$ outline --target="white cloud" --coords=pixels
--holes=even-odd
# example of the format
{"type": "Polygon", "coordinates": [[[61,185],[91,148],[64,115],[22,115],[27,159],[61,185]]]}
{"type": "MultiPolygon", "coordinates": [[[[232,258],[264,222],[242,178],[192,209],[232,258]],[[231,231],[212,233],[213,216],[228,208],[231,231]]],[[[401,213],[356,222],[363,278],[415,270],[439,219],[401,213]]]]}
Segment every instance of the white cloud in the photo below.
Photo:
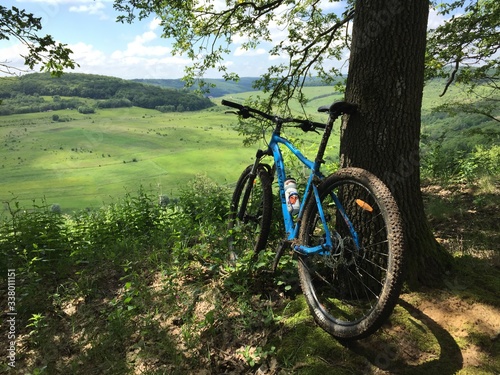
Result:
{"type": "MultiPolygon", "coordinates": [[[[149,23],[149,30],[140,35],[136,36],[127,46],[125,50],[116,50],[111,53],[108,60],[109,65],[114,67],[112,74],[123,78],[180,78],[184,73],[184,68],[192,62],[190,60],[181,56],[171,56],[171,48],[163,45],[153,44],[152,42],[159,39],[156,33],[150,30],[155,29],[156,22],[149,23]]],[[[166,40],[161,40],[164,44],[166,40]]]]}
{"type": "Polygon", "coordinates": [[[234,52],[234,56],[255,56],[267,54],[268,52],[266,49],[262,48],[246,50],[240,46],[239,48],[238,46],[234,52]]]}
{"type": "MultiPolygon", "coordinates": [[[[184,75],[184,67],[190,63],[190,60],[177,56],[166,55],[153,57],[144,55],[128,55],[121,51],[116,51],[110,57],[99,51],[97,51],[90,46],[86,46],[89,54],[85,59],[78,58],[80,67],[74,70],[74,72],[79,72],[95,74],[101,74],[118,77],[126,79],[143,78],[178,78],[184,75]]],[[[85,48],[80,48],[79,53],[84,52],[85,48]]]]}
{"type": "Polygon", "coordinates": [[[12,43],[4,48],[0,48],[0,64],[5,65],[9,67],[13,67],[14,69],[4,67],[0,67],[0,76],[8,75],[8,72],[18,73],[20,68],[20,71],[24,71],[28,68],[24,64],[24,60],[21,55],[27,55],[27,48],[20,43],[12,43]]]}
{"type": "Polygon", "coordinates": [[[153,31],[160,27],[161,20],[160,19],[155,17],[149,24],[149,30],[153,31]]]}
{"type": "Polygon", "coordinates": [[[135,39],[127,45],[127,49],[124,51],[117,50],[112,53],[111,57],[115,59],[120,59],[126,57],[159,57],[169,55],[171,54],[171,48],[163,46],[157,45],[147,45],[147,43],[157,39],[157,35],[152,31],[148,31],[134,38],[135,39]]]}
{"type": "Polygon", "coordinates": [[[72,58],[81,66],[86,66],[98,67],[106,64],[107,60],[105,53],[101,51],[97,50],[91,45],[81,42],[80,43],[74,44],[68,46],[73,52],[72,58]]]}
{"type": "Polygon", "coordinates": [[[96,1],[87,4],[75,5],[69,7],[69,11],[72,12],[83,13],[87,13],[93,15],[104,15],[103,10],[104,8],[105,10],[105,5],[100,1],[96,0],[96,1]]]}
{"type": "Polygon", "coordinates": [[[17,57],[21,54],[26,54],[27,50],[26,46],[25,46],[20,43],[8,42],[8,46],[0,49],[0,60],[11,60],[17,57]]]}
{"type": "Polygon", "coordinates": [[[428,22],[428,29],[434,29],[443,24],[443,23],[451,18],[451,16],[446,17],[446,16],[438,14],[438,13],[435,9],[431,8],[429,13],[428,22]]]}
{"type": "Polygon", "coordinates": [[[110,64],[113,68],[113,69],[110,75],[117,76],[128,79],[137,78],[150,78],[154,79],[163,78],[178,78],[184,75],[184,67],[190,63],[190,60],[177,56],[167,56],[160,58],[149,58],[138,56],[129,56],[119,59],[111,59],[110,64]]]}
{"type": "Polygon", "coordinates": [[[288,59],[288,56],[284,54],[279,54],[281,55],[269,55],[268,58],[269,61],[282,60],[284,61],[288,59]]]}

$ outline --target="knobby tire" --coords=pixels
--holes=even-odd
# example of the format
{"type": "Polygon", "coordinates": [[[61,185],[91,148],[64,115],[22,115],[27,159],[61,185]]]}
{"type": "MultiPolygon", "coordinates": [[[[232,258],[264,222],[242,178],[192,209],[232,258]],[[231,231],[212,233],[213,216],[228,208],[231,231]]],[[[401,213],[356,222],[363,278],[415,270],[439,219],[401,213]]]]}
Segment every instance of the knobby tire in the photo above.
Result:
{"type": "Polygon", "coordinates": [[[233,262],[250,251],[255,255],[265,248],[267,243],[271,226],[272,212],[272,178],[269,172],[270,167],[264,164],[260,164],[257,169],[256,176],[250,181],[251,175],[252,165],[248,166],[243,172],[238,180],[232,197],[229,216],[229,239],[230,261],[233,262]],[[238,213],[243,205],[245,205],[242,219],[238,218],[238,213]],[[245,196],[249,199],[245,203],[245,196]],[[252,185],[248,185],[249,181],[252,185]],[[250,188],[249,192],[246,188],[250,188]]]}
{"type": "MultiPolygon", "coordinates": [[[[389,317],[398,299],[403,278],[404,243],[401,219],[395,200],[387,187],[376,177],[367,171],[356,168],[346,168],[336,172],[323,180],[317,188],[334,245],[332,251],[309,255],[299,255],[298,269],[302,289],[315,320],[323,329],[339,339],[359,339],[374,333],[389,317]],[[358,236],[358,246],[332,196],[332,192],[336,194],[358,236]]],[[[325,242],[325,231],[318,214],[318,205],[312,194],[306,205],[301,228],[300,238],[302,245],[315,246],[325,242]]]]}

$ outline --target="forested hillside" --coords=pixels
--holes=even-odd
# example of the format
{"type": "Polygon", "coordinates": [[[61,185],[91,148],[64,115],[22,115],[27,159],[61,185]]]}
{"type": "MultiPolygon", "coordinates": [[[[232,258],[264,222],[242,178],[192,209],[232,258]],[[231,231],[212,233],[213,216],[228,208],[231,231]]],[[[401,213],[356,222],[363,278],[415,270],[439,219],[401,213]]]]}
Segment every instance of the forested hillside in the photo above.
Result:
{"type": "Polygon", "coordinates": [[[500,172],[498,168],[500,157],[500,131],[498,127],[498,120],[500,113],[497,108],[492,111],[493,118],[482,114],[480,110],[484,97],[471,95],[458,85],[451,87],[445,97],[440,96],[446,81],[435,79],[428,82],[424,91],[424,99],[422,109],[421,156],[421,164],[423,175],[428,175],[446,180],[461,181],[475,179],[484,174],[491,176],[497,181],[500,172]],[[461,112],[458,105],[456,111],[443,110],[447,103],[465,103],[472,108],[477,108],[477,112],[472,111],[461,112]]]}
{"type": "MultiPolygon", "coordinates": [[[[218,97],[245,92],[257,91],[254,85],[258,77],[242,77],[237,81],[227,81],[223,79],[205,79],[204,81],[208,86],[209,92],[208,94],[213,97],[218,97]]],[[[134,79],[133,81],[169,88],[181,89],[185,88],[185,82],[180,79],[134,79]]],[[[317,77],[310,77],[304,81],[304,86],[306,87],[317,86],[315,87],[324,86],[334,86],[330,83],[326,83],[317,77]]],[[[198,88],[196,84],[189,89],[194,90],[198,88]]]]}
{"type": "MultiPolygon", "coordinates": [[[[255,77],[242,77],[239,81],[235,82],[231,81],[226,81],[223,79],[205,79],[206,84],[211,85],[208,95],[215,97],[219,97],[232,94],[257,90],[252,86],[256,79],[255,77]]],[[[133,81],[165,88],[181,89],[185,89],[185,82],[180,79],[135,79],[133,81]]],[[[199,87],[195,85],[190,90],[194,90],[199,87]]]]}
{"type": "Polygon", "coordinates": [[[78,109],[82,112],[91,112],[98,108],[114,108],[134,106],[151,109],[155,109],[165,112],[179,112],[201,110],[214,105],[209,99],[188,91],[161,87],[105,76],[82,74],[65,74],[60,77],[54,77],[49,74],[42,74],[36,73],[15,77],[0,78],[0,99],[2,103],[0,107],[0,115],[39,112],[69,108],[78,109]]]}

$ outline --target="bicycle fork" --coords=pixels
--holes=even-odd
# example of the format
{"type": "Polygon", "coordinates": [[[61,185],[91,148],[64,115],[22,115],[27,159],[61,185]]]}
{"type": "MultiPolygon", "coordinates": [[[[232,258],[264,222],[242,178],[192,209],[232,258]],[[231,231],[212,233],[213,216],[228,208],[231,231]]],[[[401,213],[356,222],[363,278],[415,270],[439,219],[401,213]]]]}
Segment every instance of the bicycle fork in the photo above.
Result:
{"type": "Polygon", "coordinates": [[[270,150],[264,151],[259,149],[256,153],[255,161],[251,170],[249,176],[244,193],[240,207],[239,211],[237,213],[238,220],[245,221],[244,213],[246,212],[247,206],[255,179],[257,175],[259,166],[263,156],[267,155],[271,155],[270,150]]]}

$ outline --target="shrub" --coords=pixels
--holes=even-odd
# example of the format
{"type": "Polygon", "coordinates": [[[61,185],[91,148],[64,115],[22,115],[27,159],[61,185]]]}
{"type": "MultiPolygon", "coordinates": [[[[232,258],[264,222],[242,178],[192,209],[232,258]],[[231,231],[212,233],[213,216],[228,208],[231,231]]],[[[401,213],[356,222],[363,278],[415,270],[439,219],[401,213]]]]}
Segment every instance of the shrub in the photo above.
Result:
{"type": "Polygon", "coordinates": [[[95,109],[93,107],[89,106],[81,106],[79,107],[78,108],[78,112],[84,114],[91,114],[95,113],[95,109]]]}
{"type": "Polygon", "coordinates": [[[10,216],[0,221],[0,258],[8,260],[0,263],[4,276],[8,268],[16,269],[36,295],[37,285],[45,280],[51,285],[57,286],[57,280],[75,272],[78,268],[99,269],[120,268],[125,261],[142,262],[150,256],[184,266],[189,267],[190,261],[202,259],[204,263],[217,263],[225,253],[225,220],[228,207],[228,191],[205,177],[197,177],[183,189],[180,198],[169,200],[165,195],[159,205],[157,194],[149,194],[141,187],[137,195],[127,194],[117,202],[95,210],[88,210],[69,215],[61,215],[59,205],[35,205],[29,210],[22,209],[17,201],[6,203],[10,216]]]}
{"type": "Polygon", "coordinates": [[[185,212],[191,216],[193,220],[198,222],[205,221],[224,221],[228,213],[229,201],[228,196],[229,194],[227,189],[218,185],[207,177],[199,175],[185,186],[181,191],[179,199],[179,204],[185,212]]]}
{"type": "Polygon", "coordinates": [[[473,151],[464,158],[458,161],[459,168],[458,169],[458,178],[465,181],[471,182],[485,176],[500,176],[500,146],[494,145],[489,148],[479,145],[477,145],[473,151]]]}
{"type": "Polygon", "coordinates": [[[72,255],[81,260],[89,261],[107,258],[111,260],[118,259],[127,252],[140,251],[155,247],[161,247],[171,240],[172,227],[170,218],[173,213],[158,205],[154,196],[149,194],[141,187],[136,196],[128,194],[118,202],[106,206],[94,211],[85,211],[75,215],[71,220],[73,239],[72,243],[73,249],[72,255]]]}
{"type": "Polygon", "coordinates": [[[11,216],[0,223],[0,254],[2,258],[7,260],[5,267],[15,268],[19,272],[34,275],[38,277],[63,277],[66,273],[70,255],[70,244],[65,224],[65,218],[58,212],[52,210],[50,206],[44,204],[40,206],[35,205],[31,211],[20,209],[18,202],[8,202],[7,206],[11,216]]]}

